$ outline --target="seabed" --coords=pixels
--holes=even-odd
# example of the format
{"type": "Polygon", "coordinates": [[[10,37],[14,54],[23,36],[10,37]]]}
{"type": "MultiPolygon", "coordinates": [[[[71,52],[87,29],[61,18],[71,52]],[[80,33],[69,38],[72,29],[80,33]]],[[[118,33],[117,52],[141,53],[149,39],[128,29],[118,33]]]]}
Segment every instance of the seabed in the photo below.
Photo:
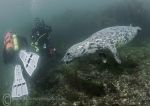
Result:
{"type": "MultiPolygon", "coordinates": [[[[29,82],[31,83],[29,92],[31,96],[26,98],[33,99],[35,100],[26,101],[26,103],[22,103],[14,101],[12,103],[13,106],[22,106],[23,104],[29,106],[149,106],[150,104],[150,48],[149,50],[150,44],[147,40],[139,43],[139,45],[132,43],[120,49],[119,48],[119,52],[122,62],[121,66],[115,63],[114,59],[110,58],[108,63],[104,64],[96,57],[91,56],[78,60],[76,60],[71,63],[67,65],[61,64],[47,72],[46,74],[43,72],[44,77],[38,77],[39,72],[33,82],[29,82]],[[34,98],[40,98],[37,100],[34,98]]],[[[39,71],[48,70],[49,65],[43,69],[39,71]]]]}

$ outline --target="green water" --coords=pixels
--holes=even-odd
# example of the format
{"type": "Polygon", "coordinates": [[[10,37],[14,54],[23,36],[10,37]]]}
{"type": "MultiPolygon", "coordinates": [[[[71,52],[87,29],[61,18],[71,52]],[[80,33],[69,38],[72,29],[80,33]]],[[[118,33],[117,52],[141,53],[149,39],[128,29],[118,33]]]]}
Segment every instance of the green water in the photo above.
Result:
{"type": "MultiPolygon", "coordinates": [[[[92,85],[96,82],[103,83],[96,78],[86,82],[84,78],[81,78],[89,74],[93,78],[89,70],[95,72],[93,66],[97,70],[106,69],[104,68],[108,66],[99,66],[98,67],[97,60],[93,61],[95,63],[83,62],[82,64],[79,62],[75,62],[68,66],[63,66],[59,61],[65,53],[66,49],[75,43],[83,40],[89,36],[93,33],[105,27],[117,25],[133,25],[142,27],[142,32],[135,38],[133,42],[120,50],[121,56],[124,59],[125,63],[117,69],[115,69],[115,66],[109,66],[112,69],[109,74],[111,74],[112,70],[122,70],[125,74],[113,75],[113,79],[112,83],[116,86],[116,82],[122,83],[120,79],[118,79],[123,77],[127,74],[129,78],[133,77],[137,74],[139,79],[141,78],[139,86],[138,85],[139,89],[132,87],[141,93],[144,93],[139,91],[141,91],[149,88],[148,81],[150,81],[148,76],[149,65],[149,48],[150,46],[149,41],[150,30],[149,32],[150,24],[150,10],[149,12],[150,0],[142,0],[90,0],[37,0],[1,0],[0,3],[0,68],[0,97],[7,93],[10,93],[14,75],[14,65],[7,65],[3,63],[2,55],[3,45],[3,34],[7,31],[12,31],[16,33],[20,36],[24,36],[29,39],[30,37],[32,25],[32,20],[36,17],[43,18],[47,25],[51,25],[53,31],[51,35],[52,35],[52,40],[53,46],[57,48],[58,55],[50,59],[45,63],[44,68],[39,70],[32,80],[28,80],[28,85],[30,89],[30,93],[29,97],[41,97],[50,98],[54,96],[58,95],[65,99],[64,102],[72,104],[80,101],[79,97],[86,100],[94,99],[98,101],[98,97],[99,98],[105,101],[104,96],[99,93],[96,97],[94,90],[98,92],[97,89],[97,85],[92,85]],[[65,79],[69,80],[72,74],[72,78],[76,79],[79,83],[74,82],[72,79],[71,82],[76,84],[70,85],[65,79]],[[138,74],[133,72],[136,68],[134,66],[137,62],[137,66],[138,74]],[[148,87],[140,88],[142,85],[142,80],[148,87]],[[82,74],[80,78],[76,77],[76,71],[79,71],[79,75],[82,74]],[[62,90],[67,91],[66,96],[60,91],[62,90]],[[58,76],[59,82],[55,82],[56,76],[58,76]],[[132,75],[125,70],[131,70],[132,75]],[[93,92],[89,86],[94,86],[93,92]],[[83,83],[85,86],[80,87],[83,83]],[[71,93],[72,89],[75,93],[71,93]],[[92,67],[89,67],[90,63],[92,67]],[[35,81],[39,79],[39,82],[35,81]],[[128,58],[124,57],[128,56],[128,58]]],[[[13,105],[29,105],[34,106],[35,104],[40,106],[44,104],[45,106],[49,104],[49,102],[46,103],[34,101],[30,103],[16,104],[13,105]]],[[[124,84],[122,89],[125,89],[125,84],[124,84]]],[[[103,76],[101,80],[105,80],[103,76]]],[[[135,98],[130,98],[134,101],[135,98]]],[[[130,87],[132,86],[127,86],[127,88],[130,87]]],[[[106,77],[106,82],[108,80],[106,77]]],[[[131,89],[126,89],[127,91],[131,89]]],[[[148,96],[144,96],[148,98],[148,96]]],[[[146,91],[149,92],[149,90],[146,91]]],[[[129,94],[129,92],[126,93],[129,94]]]]}

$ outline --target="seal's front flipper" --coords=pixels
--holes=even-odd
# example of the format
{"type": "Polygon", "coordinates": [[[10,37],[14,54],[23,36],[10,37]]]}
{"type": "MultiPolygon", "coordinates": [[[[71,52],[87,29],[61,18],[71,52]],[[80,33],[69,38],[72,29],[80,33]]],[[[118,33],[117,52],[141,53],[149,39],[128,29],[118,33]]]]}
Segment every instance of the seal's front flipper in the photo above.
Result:
{"type": "Polygon", "coordinates": [[[112,46],[110,46],[109,49],[112,53],[114,57],[114,59],[118,62],[116,63],[121,64],[121,60],[120,60],[116,47],[112,46]]]}
{"type": "Polygon", "coordinates": [[[24,78],[23,78],[21,66],[20,65],[16,65],[15,67],[14,76],[14,82],[13,83],[11,96],[14,97],[20,97],[26,95],[28,95],[28,92],[27,85],[24,78]]]}
{"type": "Polygon", "coordinates": [[[39,58],[39,55],[38,55],[34,53],[25,51],[26,50],[21,50],[19,54],[19,56],[22,61],[24,66],[27,73],[31,76],[37,67],[38,62],[39,58]]]}
{"type": "Polygon", "coordinates": [[[98,54],[100,58],[101,58],[103,63],[106,64],[107,62],[107,57],[105,53],[101,52],[98,54]]]}

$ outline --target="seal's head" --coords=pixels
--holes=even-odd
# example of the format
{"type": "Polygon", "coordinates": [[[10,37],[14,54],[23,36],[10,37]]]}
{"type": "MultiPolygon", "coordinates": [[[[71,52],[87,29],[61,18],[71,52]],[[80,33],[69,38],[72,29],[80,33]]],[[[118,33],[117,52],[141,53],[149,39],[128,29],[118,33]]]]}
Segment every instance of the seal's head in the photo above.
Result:
{"type": "Polygon", "coordinates": [[[84,55],[85,48],[84,50],[83,46],[79,45],[81,44],[77,44],[75,45],[74,45],[68,49],[66,53],[62,59],[62,63],[63,62],[67,63],[72,61],[74,59],[78,57],[80,57],[84,55]]]}

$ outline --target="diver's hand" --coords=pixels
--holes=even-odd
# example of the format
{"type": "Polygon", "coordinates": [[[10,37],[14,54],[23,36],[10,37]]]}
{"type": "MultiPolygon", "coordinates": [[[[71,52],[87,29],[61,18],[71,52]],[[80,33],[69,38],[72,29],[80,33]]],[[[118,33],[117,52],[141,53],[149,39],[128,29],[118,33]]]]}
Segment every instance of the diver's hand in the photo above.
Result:
{"type": "Polygon", "coordinates": [[[49,49],[49,54],[52,55],[56,52],[56,48],[53,48],[49,49]]]}
{"type": "Polygon", "coordinates": [[[56,48],[53,48],[53,51],[56,52],[56,48]]]}

